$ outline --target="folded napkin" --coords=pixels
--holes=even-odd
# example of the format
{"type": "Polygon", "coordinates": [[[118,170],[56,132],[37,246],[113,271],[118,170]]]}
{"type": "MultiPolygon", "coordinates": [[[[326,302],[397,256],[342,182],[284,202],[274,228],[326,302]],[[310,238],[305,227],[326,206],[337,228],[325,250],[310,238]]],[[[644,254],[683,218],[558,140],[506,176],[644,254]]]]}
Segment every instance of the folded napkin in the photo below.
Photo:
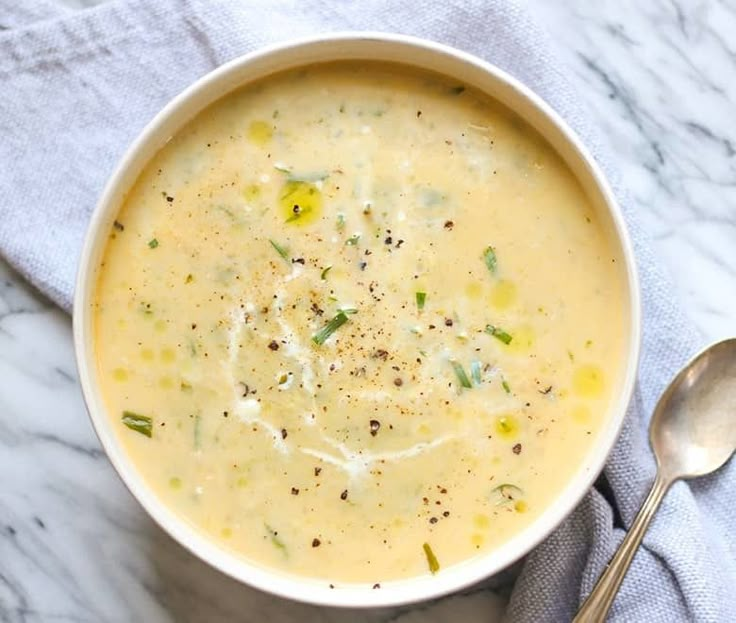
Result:
{"type": "MultiPolygon", "coordinates": [[[[623,206],[636,249],[643,291],[644,343],[637,390],[622,433],[599,482],[569,518],[525,559],[511,593],[506,619],[515,622],[569,621],[621,540],[653,478],[654,467],[646,436],[649,416],[659,394],[679,366],[694,352],[697,336],[680,311],[648,245],[607,154],[551,52],[554,47],[523,7],[510,0],[423,0],[421,7],[401,0],[382,0],[358,3],[321,0],[147,0],[114,1],[97,8],[52,17],[51,2],[0,0],[0,187],[0,252],[19,272],[66,310],[70,310],[76,263],[89,215],[112,167],[141,128],[172,97],[197,78],[226,61],[264,44],[296,36],[336,30],[381,30],[412,34],[447,43],[485,58],[519,78],[549,102],[584,139],[606,171],[623,206]]],[[[611,621],[736,621],[736,516],[729,507],[736,487],[736,463],[732,463],[715,476],[673,487],[645,539],[612,610],[611,621]]]]}

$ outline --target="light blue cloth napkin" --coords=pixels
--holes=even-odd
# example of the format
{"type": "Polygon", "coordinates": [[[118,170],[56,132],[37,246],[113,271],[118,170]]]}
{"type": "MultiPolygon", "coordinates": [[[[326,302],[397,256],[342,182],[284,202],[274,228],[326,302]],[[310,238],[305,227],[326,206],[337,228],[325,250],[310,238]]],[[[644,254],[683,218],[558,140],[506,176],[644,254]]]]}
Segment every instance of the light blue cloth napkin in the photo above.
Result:
{"type": "MultiPolygon", "coordinates": [[[[638,387],[620,439],[597,486],[562,525],[526,558],[512,591],[507,617],[510,622],[568,622],[621,540],[653,478],[653,464],[646,437],[647,422],[658,395],[676,370],[694,352],[697,337],[675,303],[607,154],[552,54],[553,45],[524,9],[511,0],[425,0],[419,5],[399,0],[384,0],[358,3],[317,0],[286,1],[184,0],[114,1],[105,6],[55,17],[50,2],[0,0],[0,246],[0,253],[29,280],[65,309],[70,310],[76,261],[89,215],[112,167],[141,128],[172,97],[198,77],[226,61],[268,42],[333,30],[368,29],[407,33],[445,42],[483,57],[521,79],[555,107],[591,148],[607,172],[623,205],[636,248],[643,290],[644,343],[638,387]]],[[[653,524],[615,603],[611,621],[672,621],[736,622],[736,462],[716,475],[673,488],[653,524]]]]}

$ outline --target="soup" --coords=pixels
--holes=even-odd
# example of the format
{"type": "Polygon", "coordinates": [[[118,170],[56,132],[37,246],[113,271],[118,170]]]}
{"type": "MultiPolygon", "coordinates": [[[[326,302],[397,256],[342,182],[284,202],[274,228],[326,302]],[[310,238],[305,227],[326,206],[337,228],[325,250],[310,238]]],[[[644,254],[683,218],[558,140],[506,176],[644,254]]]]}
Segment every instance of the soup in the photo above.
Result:
{"type": "Polygon", "coordinates": [[[337,584],[379,582],[432,573],[498,548],[530,525],[555,499],[581,465],[604,421],[622,373],[626,324],[624,277],[615,240],[564,162],[537,133],[489,97],[443,77],[391,65],[342,63],[313,66],[273,76],[230,94],[200,113],[151,160],[125,199],[109,236],[95,296],[95,346],[98,379],[121,445],[161,501],[221,547],[256,564],[337,584]]]}

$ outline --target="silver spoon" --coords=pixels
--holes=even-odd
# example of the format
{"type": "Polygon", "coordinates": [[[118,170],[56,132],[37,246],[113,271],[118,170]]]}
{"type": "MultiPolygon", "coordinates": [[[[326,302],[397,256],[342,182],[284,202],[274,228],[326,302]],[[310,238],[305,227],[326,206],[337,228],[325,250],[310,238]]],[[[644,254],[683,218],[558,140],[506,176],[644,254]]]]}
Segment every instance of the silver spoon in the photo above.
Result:
{"type": "Polygon", "coordinates": [[[715,471],[727,462],[736,449],[736,337],[713,344],[693,358],[676,376],[658,402],[650,424],[650,442],[656,457],[657,473],[654,483],[627,535],[572,623],[596,623],[603,622],[646,531],[665,494],[675,481],[705,475],[715,471]]]}

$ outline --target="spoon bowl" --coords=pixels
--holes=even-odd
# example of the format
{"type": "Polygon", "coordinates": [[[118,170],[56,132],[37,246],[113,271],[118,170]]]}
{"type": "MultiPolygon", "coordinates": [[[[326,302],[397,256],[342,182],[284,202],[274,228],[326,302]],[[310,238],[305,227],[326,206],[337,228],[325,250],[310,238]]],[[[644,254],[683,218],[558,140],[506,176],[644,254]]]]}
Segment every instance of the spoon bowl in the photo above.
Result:
{"type": "Polygon", "coordinates": [[[670,486],[678,479],[696,477],[714,472],[729,460],[736,449],[736,345],[736,338],[730,338],[712,345],[694,357],[675,377],[658,402],[650,423],[650,440],[657,462],[657,476],[648,495],[623,542],[574,619],[573,623],[599,623],[603,621],[615,598],[617,592],[656,511],[670,486]]]}
{"type": "Polygon", "coordinates": [[[675,378],[660,399],[653,415],[650,428],[650,441],[656,457],[660,474],[670,480],[701,476],[716,470],[728,460],[736,447],[736,337],[716,343],[698,354],[675,378]]]}

